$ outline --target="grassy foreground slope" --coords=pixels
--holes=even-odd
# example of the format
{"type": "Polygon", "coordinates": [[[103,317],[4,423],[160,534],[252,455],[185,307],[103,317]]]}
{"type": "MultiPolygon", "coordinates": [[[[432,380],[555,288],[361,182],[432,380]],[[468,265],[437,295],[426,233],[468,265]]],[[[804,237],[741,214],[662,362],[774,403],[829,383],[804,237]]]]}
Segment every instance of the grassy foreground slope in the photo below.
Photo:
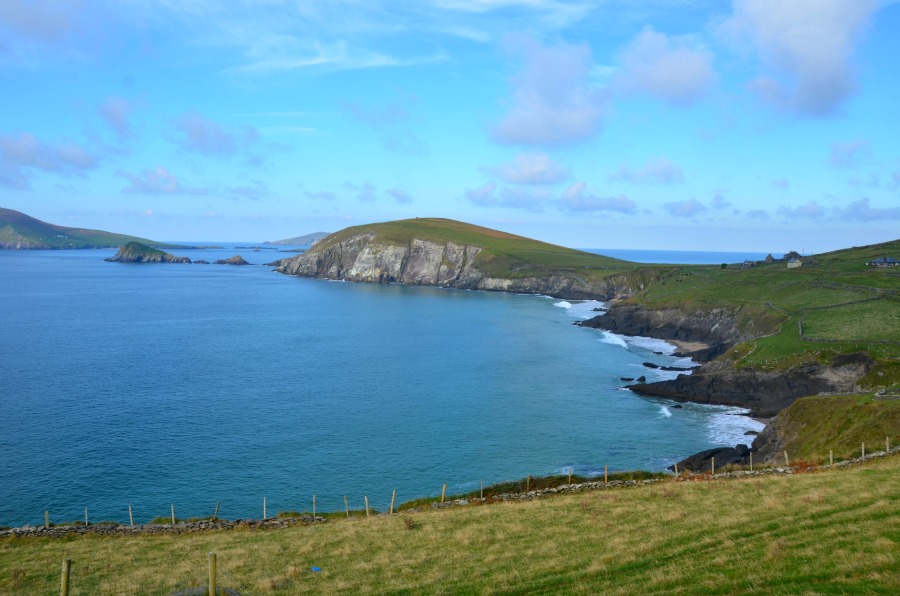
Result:
{"type": "Polygon", "coordinates": [[[0,208],[0,248],[49,249],[71,249],[117,247],[133,241],[148,245],[173,248],[176,246],[164,244],[141,238],[98,230],[66,227],[47,223],[14,210],[0,208]]]}
{"type": "Polygon", "coordinates": [[[457,244],[480,246],[483,250],[475,259],[476,266],[488,275],[504,278],[549,276],[561,270],[575,271],[589,279],[608,276],[612,273],[639,268],[638,264],[563,247],[500,231],[453,220],[440,218],[417,218],[349,227],[330,235],[316,245],[315,250],[323,251],[353,236],[366,233],[373,233],[381,243],[403,246],[409,244],[414,238],[439,243],[453,242],[457,244]]]}
{"type": "Polygon", "coordinates": [[[654,309],[675,307],[690,311],[698,311],[725,308],[734,312],[741,324],[754,326],[754,335],[763,336],[733,348],[728,356],[739,366],[747,365],[765,369],[783,369],[805,361],[828,361],[834,354],[863,351],[878,359],[895,362],[886,378],[882,369],[880,387],[900,382],[900,372],[896,365],[900,355],[900,268],[872,268],[865,263],[883,256],[900,257],[900,240],[831,252],[803,258],[803,267],[788,269],[783,261],[744,269],[715,266],[680,267],[658,282],[636,296],[631,300],[654,309]]]}
{"type": "Polygon", "coordinates": [[[270,531],[240,531],[182,536],[148,536],[121,538],[11,539],[0,542],[0,592],[7,594],[53,593],[58,589],[60,562],[72,557],[72,594],[169,594],[176,590],[206,584],[207,552],[217,552],[219,585],[249,593],[528,593],[839,594],[846,593],[895,594],[900,592],[898,561],[900,538],[900,456],[895,455],[848,469],[726,481],[667,482],[634,489],[599,491],[509,504],[448,509],[433,512],[333,521],[327,524],[270,531]]]}

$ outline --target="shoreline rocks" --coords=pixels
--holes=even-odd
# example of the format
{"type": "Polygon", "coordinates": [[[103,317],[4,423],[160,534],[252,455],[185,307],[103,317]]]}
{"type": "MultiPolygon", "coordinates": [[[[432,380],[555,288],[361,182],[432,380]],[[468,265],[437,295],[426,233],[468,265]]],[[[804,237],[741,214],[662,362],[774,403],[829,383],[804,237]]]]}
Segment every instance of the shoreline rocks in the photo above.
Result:
{"type": "Polygon", "coordinates": [[[163,251],[145,245],[137,242],[130,242],[121,247],[115,255],[104,260],[108,262],[133,263],[191,263],[191,259],[187,257],[179,257],[163,251]]]}

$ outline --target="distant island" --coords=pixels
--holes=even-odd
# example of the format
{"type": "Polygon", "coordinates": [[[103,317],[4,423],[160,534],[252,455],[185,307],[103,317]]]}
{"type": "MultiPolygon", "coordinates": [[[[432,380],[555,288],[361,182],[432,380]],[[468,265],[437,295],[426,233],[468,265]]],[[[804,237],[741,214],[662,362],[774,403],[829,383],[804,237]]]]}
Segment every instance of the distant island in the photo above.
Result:
{"type": "Polygon", "coordinates": [[[138,242],[130,242],[118,250],[117,254],[104,260],[108,262],[133,263],[191,263],[191,259],[187,257],[180,257],[145,245],[138,242]]]}
{"type": "Polygon", "coordinates": [[[39,249],[77,249],[121,247],[130,242],[138,242],[144,245],[160,248],[177,249],[195,248],[188,246],[168,244],[137,237],[98,230],[66,227],[48,223],[11,209],[0,208],[0,249],[22,250],[39,249]]]}
{"type": "Polygon", "coordinates": [[[324,232],[316,232],[305,235],[271,242],[267,241],[262,244],[267,245],[290,245],[309,246],[315,244],[324,238],[330,235],[330,233],[324,232]]]}

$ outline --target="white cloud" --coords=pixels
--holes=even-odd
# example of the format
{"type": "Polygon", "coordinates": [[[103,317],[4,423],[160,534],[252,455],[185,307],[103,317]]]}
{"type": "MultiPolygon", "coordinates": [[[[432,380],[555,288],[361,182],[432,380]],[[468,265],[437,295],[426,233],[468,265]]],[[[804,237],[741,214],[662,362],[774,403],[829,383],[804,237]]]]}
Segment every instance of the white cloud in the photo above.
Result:
{"type": "Polygon", "coordinates": [[[824,217],[826,213],[824,207],[820,205],[817,201],[810,201],[805,204],[795,208],[791,208],[783,206],[778,209],[778,214],[783,217],[799,219],[819,219],[824,217]]]}
{"type": "Polygon", "coordinates": [[[715,193],[711,202],[710,206],[715,209],[721,209],[726,208],[731,206],[731,203],[726,199],[722,193],[715,193]]]}
{"type": "Polygon", "coordinates": [[[665,158],[661,157],[649,161],[642,167],[635,170],[621,164],[616,171],[609,176],[609,181],[635,183],[652,183],[668,185],[684,182],[684,175],[682,169],[676,164],[665,158]]]}
{"type": "Polygon", "coordinates": [[[664,205],[665,210],[674,217],[692,217],[702,212],[707,210],[707,207],[695,199],[690,199],[682,201],[671,202],[664,205]]]}
{"type": "Polygon", "coordinates": [[[756,219],[760,220],[765,221],[770,219],[770,215],[766,211],[759,209],[755,210],[751,210],[746,213],[746,216],[750,219],[756,219]]]}
{"type": "Polygon", "coordinates": [[[209,191],[205,189],[186,187],[181,185],[177,177],[166,168],[160,167],[154,169],[145,169],[138,173],[131,173],[120,170],[115,175],[125,178],[130,183],[123,188],[121,192],[131,194],[172,195],[182,194],[205,195],[209,191]]]}
{"type": "Polygon", "coordinates": [[[64,175],[81,174],[88,170],[95,168],[98,164],[98,157],[82,146],[72,141],[64,141],[53,145],[45,143],[29,133],[22,132],[8,135],[0,133],[0,185],[23,190],[30,188],[29,177],[36,170],[59,173],[64,175]]]}
{"type": "Polygon", "coordinates": [[[253,180],[243,185],[228,187],[226,190],[231,197],[237,199],[242,199],[257,200],[269,196],[269,190],[267,186],[264,182],[257,180],[253,180]]]}
{"type": "Polygon", "coordinates": [[[495,194],[498,185],[493,181],[489,181],[476,189],[468,189],[465,191],[465,195],[468,200],[477,205],[484,206],[492,206],[496,205],[497,201],[495,194]]]}
{"type": "Polygon", "coordinates": [[[651,27],[645,27],[643,31],[623,49],[619,57],[622,67],[616,78],[617,84],[627,91],[647,93],[674,105],[687,105],[693,103],[708,91],[717,80],[712,64],[714,55],[708,50],[689,46],[688,40],[657,32],[651,27]]]}
{"type": "Polygon", "coordinates": [[[412,198],[409,193],[402,190],[396,189],[389,189],[385,191],[385,192],[396,200],[399,204],[408,204],[412,202],[412,198]]]}
{"type": "Polygon", "coordinates": [[[368,107],[357,103],[346,103],[342,105],[343,109],[355,119],[365,124],[374,130],[385,149],[389,151],[417,156],[427,155],[430,149],[428,143],[415,134],[411,127],[404,125],[410,118],[408,106],[414,103],[414,99],[406,98],[396,100],[381,106],[368,107]]]}
{"type": "Polygon", "coordinates": [[[345,181],[344,188],[350,191],[356,193],[356,198],[361,202],[374,202],[377,198],[376,188],[370,182],[366,182],[360,185],[355,184],[345,181]]]}
{"type": "Polygon", "coordinates": [[[230,155],[243,150],[247,150],[259,139],[255,127],[245,127],[234,130],[228,130],[197,112],[189,110],[174,121],[174,126],[178,134],[177,142],[184,150],[212,156],[223,156],[230,155]]]}
{"type": "Polygon", "coordinates": [[[860,139],[846,142],[836,142],[832,144],[828,162],[831,166],[847,168],[855,167],[860,161],[869,151],[869,143],[865,140],[860,139]]]}
{"type": "Polygon", "coordinates": [[[563,192],[559,202],[560,209],[576,212],[585,212],[608,211],[626,214],[634,214],[636,210],[636,205],[634,201],[623,195],[608,197],[597,197],[585,193],[586,183],[580,181],[574,183],[563,192]]]}
{"type": "Polygon", "coordinates": [[[83,0],[5,0],[0,3],[0,25],[4,25],[25,36],[40,39],[46,41],[54,41],[66,34],[72,29],[76,16],[82,11],[83,0]]]}
{"type": "Polygon", "coordinates": [[[555,46],[545,46],[531,36],[511,35],[505,38],[503,46],[508,53],[522,61],[522,68],[510,79],[511,95],[507,112],[493,128],[493,138],[502,143],[528,145],[560,145],[585,140],[597,132],[607,104],[605,93],[591,82],[590,78],[593,62],[590,46],[586,44],[573,44],[561,43],[555,46]]]}
{"type": "Polygon", "coordinates": [[[884,208],[875,208],[871,207],[869,198],[862,198],[850,204],[846,208],[837,210],[839,217],[845,220],[867,221],[865,222],[875,221],[900,220],[900,207],[884,208]]]}
{"type": "Polygon", "coordinates": [[[127,99],[121,97],[109,96],[101,105],[99,111],[109,127],[121,138],[125,138],[129,136],[130,132],[130,124],[128,120],[128,115],[132,111],[133,107],[127,99]]]}
{"type": "Polygon", "coordinates": [[[856,89],[856,76],[852,63],[856,43],[878,6],[877,0],[734,0],[734,15],[721,26],[720,33],[737,47],[742,48],[749,43],[771,74],[763,75],[751,83],[751,87],[765,100],[775,105],[804,115],[823,116],[833,114],[856,89]]]}
{"type": "Polygon", "coordinates": [[[329,191],[305,191],[303,194],[309,198],[332,201],[336,198],[336,193],[329,191]]]}
{"type": "Polygon", "coordinates": [[[569,176],[569,171],[564,167],[556,163],[545,153],[539,152],[535,153],[526,153],[517,155],[512,162],[486,168],[485,171],[495,175],[508,183],[540,185],[555,184],[566,180],[569,176]]]}

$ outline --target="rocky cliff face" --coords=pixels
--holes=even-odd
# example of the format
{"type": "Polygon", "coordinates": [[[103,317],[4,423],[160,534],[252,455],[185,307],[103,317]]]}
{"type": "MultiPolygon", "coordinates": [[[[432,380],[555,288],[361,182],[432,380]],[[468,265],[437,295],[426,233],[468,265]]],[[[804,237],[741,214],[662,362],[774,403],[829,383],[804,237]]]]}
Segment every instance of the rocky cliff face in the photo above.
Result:
{"type": "Polygon", "coordinates": [[[762,371],[751,368],[736,369],[716,363],[702,367],[699,371],[690,375],[680,375],[674,380],[628,386],[631,390],[638,394],[669,399],[677,401],[736,406],[749,409],[754,417],[772,417],[801,397],[826,393],[840,393],[857,391],[859,379],[865,375],[874,363],[866,353],[837,356],[830,366],[819,364],[808,364],[782,371],[762,371]]]}
{"type": "Polygon", "coordinates": [[[502,277],[486,275],[479,267],[477,257],[483,250],[479,246],[415,239],[404,245],[387,243],[377,239],[374,233],[361,233],[329,246],[311,250],[304,254],[281,261],[276,270],[290,275],[373,283],[398,283],[410,285],[428,285],[470,289],[552,295],[556,297],[575,299],[609,299],[619,296],[628,296],[659,274],[645,270],[627,274],[613,275],[600,281],[588,281],[571,272],[563,271],[550,273],[547,277],[502,277]]]}
{"type": "Polygon", "coordinates": [[[709,344],[710,348],[690,355],[696,359],[704,361],[712,359],[723,353],[730,347],[753,336],[750,330],[740,330],[735,312],[725,308],[714,308],[706,311],[690,312],[672,308],[652,309],[637,304],[614,304],[603,314],[583,322],[578,325],[608,330],[625,336],[647,336],[659,339],[698,342],[709,344]]]}

